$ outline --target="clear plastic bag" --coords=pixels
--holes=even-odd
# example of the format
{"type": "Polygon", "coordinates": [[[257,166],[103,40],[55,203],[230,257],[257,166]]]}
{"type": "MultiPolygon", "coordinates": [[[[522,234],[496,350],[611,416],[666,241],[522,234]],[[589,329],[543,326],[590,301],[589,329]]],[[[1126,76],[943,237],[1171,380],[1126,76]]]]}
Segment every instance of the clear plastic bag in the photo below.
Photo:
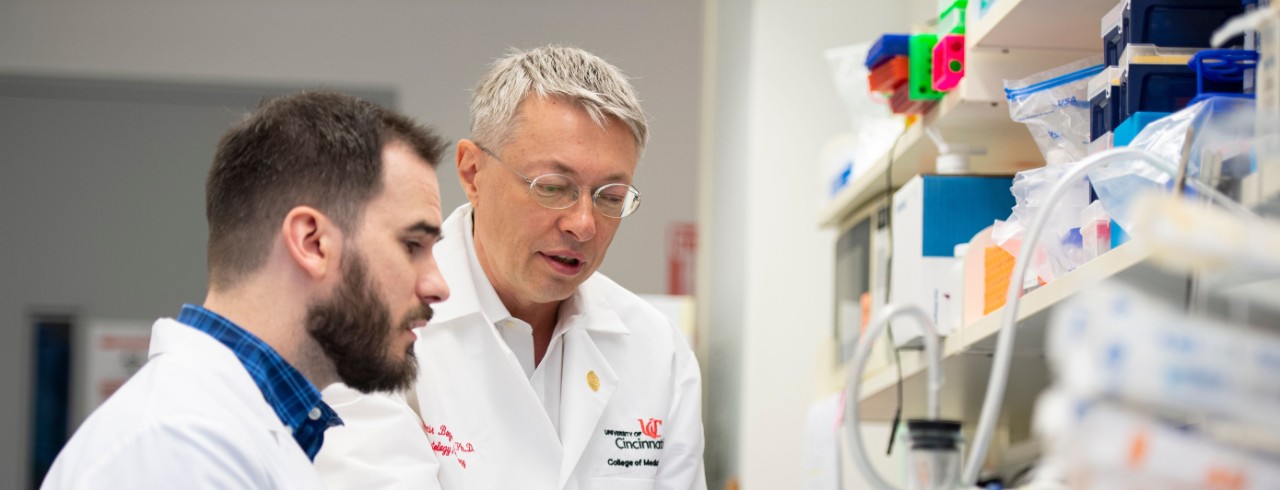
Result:
{"type": "Polygon", "coordinates": [[[1014,121],[1026,124],[1049,165],[1078,161],[1086,156],[1090,132],[1089,101],[1087,95],[1088,79],[1104,69],[1101,58],[1094,56],[1065,65],[1016,81],[1005,80],[1005,90],[1011,117],[1014,121]]]}
{"type": "MultiPolygon", "coordinates": [[[[1186,178],[1196,180],[1230,196],[1238,196],[1241,180],[1253,171],[1255,105],[1253,100],[1229,97],[1212,97],[1151,123],[1136,136],[1129,146],[1148,151],[1176,163],[1186,160],[1186,178]]],[[[1133,223],[1129,210],[1130,205],[1141,192],[1168,190],[1175,184],[1177,178],[1143,161],[1123,161],[1102,166],[1090,172],[1088,176],[1105,209],[1124,230],[1132,230],[1133,223]]]]}
{"type": "MultiPolygon", "coordinates": [[[[1088,182],[1082,178],[1068,190],[1054,208],[1041,238],[1038,250],[1033,260],[1025,287],[1034,286],[1036,280],[1048,282],[1081,265],[1084,261],[1080,231],[1080,217],[1090,203],[1090,191],[1088,182]]],[[[1015,257],[1027,231],[1037,214],[1043,211],[1044,202],[1062,177],[1073,169],[1075,162],[1017,172],[1010,190],[1016,200],[1009,220],[997,222],[992,231],[993,241],[1015,257]]]]}
{"type": "Polygon", "coordinates": [[[904,129],[904,119],[891,113],[885,98],[870,92],[867,77],[869,73],[864,64],[871,42],[825,50],[825,55],[834,86],[844,102],[850,117],[849,133],[833,136],[822,153],[824,181],[822,185],[825,196],[834,196],[845,185],[854,180],[885,154],[904,129]]]}

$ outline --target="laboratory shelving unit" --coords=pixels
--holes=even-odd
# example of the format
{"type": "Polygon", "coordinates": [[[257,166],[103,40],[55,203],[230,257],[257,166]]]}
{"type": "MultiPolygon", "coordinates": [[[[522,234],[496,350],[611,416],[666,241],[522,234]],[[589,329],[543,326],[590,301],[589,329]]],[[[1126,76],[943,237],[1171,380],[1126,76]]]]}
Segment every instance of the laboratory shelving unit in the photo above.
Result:
{"type": "Polygon", "coordinates": [[[916,124],[905,131],[892,154],[883,157],[863,171],[834,197],[818,216],[819,225],[836,227],[846,216],[886,192],[886,185],[895,190],[915,175],[933,172],[938,150],[922,130],[924,126],[935,126],[949,142],[985,147],[988,155],[971,158],[974,174],[1007,174],[1042,164],[1042,157],[1026,128],[1010,119],[1002,80],[1020,78],[1076,60],[1101,53],[1100,25],[1102,17],[1118,0],[996,0],[983,17],[970,21],[968,29],[965,78],[916,124]]]}
{"type": "MultiPolygon", "coordinates": [[[[1017,79],[1076,60],[1101,53],[1100,20],[1118,0],[995,0],[980,18],[971,7],[968,28],[965,79],[916,124],[906,130],[893,151],[860,173],[819,212],[819,225],[834,228],[859,209],[908,181],[915,175],[933,172],[937,149],[923,131],[924,125],[938,128],[947,142],[986,147],[988,155],[971,159],[974,174],[1007,174],[1041,165],[1044,161],[1026,127],[1011,120],[1003,91],[1004,79],[1017,79]]],[[[1043,358],[1045,326],[1053,306],[1103,279],[1114,278],[1135,282],[1154,294],[1174,298],[1185,295],[1186,285],[1147,263],[1146,253],[1137,246],[1121,246],[1073,271],[1024,295],[1019,311],[1014,360],[1001,417],[1008,439],[1017,441],[1028,433],[1035,400],[1051,380],[1043,358]]],[[[1003,312],[1001,308],[948,336],[943,345],[945,382],[941,394],[942,417],[961,420],[969,431],[976,425],[992,362],[991,357],[1003,312]]],[[[891,421],[897,404],[898,373],[892,364],[865,371],[859,401],[863,419],[891,421]]],[[[925,365],[923,351],[901,351],[904,419],[925,414],[925,365]]],[[[843,366],[833,378],[843,381],[843,366]]]]}
{"type": "MultiPolygon", "coordinates": [[[[1024,433],[1037,396],[1051,381],[1044,360],[1044,332],[1053,306],[1103,279],[1114,278],[1142,285],[1145,291],[1156,296],[1176,299],[1185,295],[1185,282],[1148,264],[1146,252],[1138,246],[1122,246],[1023,296],[1018,314],[1018,334],[1015,341],[1015,352],[1002,415],[1016,436],[1024,433]]],[[[980,410],[992,362],[991,357],[1004,312],[1002,307],[946,338],[943,343],[943,369],[945,380],[940,396],[943,417],[975,423],[980,410]]],[[[897,371],[891,365],[865,373],[861,396],[862,417],[866,420],[892,420],[897,402],[897,371]]],[[[905,416],[924,414],[927,378],[923,351],[901,351],[904,409],[905,416]]]]}

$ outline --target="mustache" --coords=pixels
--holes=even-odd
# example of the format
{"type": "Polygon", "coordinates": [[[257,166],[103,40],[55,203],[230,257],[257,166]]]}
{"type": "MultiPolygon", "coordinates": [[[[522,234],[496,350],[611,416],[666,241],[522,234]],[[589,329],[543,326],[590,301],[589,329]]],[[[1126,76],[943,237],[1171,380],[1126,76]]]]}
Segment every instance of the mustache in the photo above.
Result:
{"type": "Polygon", "coordinates": [[[434,309],[429,305],[421,305],[421,306],[407,313],[402,323],[407,328],[414,324],[414,323],[421,322],[427,323],[434,317],[434,309]]]}

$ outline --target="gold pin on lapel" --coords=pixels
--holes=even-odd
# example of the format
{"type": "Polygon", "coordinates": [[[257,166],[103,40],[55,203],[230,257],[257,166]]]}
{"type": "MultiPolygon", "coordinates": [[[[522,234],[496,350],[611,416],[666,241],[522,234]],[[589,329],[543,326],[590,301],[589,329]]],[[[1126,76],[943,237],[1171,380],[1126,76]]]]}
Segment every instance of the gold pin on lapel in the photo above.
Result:
{"type": "Polygon", "coordinates": [[[594,392],[598,391],[600,386],[600,381],[596,373],[592,370],[587,373],[587,383],[591,390],[594,392]]]}

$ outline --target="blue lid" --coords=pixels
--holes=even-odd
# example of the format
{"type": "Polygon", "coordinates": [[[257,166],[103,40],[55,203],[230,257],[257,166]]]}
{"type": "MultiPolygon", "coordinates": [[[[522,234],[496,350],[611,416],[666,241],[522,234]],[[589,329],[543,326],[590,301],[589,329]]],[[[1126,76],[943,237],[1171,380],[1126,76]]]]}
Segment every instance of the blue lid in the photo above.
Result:
{"type": "Polygon", "coordinates": [[[1192,104],[1213,96],[1220,96],[1252,99],[1254,95],[1237,92],[1206,91],[1205,86],[1206,82],[1218,84],[1233,84],[1241,83],[1249,70],[1255,69],[1260,55],[1255,50],[1231,49],[1208,49],[1197,52],[1187,64],[1196,72],[1197,80],[1197,96],[1191,100],[1192,104]]]}
{"type": "Polygon", "coordinates": [[[866,68],[873,69],[896,56],[907,56],[909,53],[909,47],[910,35],[906,34],[885,34],[873,44],[869,50],[865,63],[866,68]]]}

